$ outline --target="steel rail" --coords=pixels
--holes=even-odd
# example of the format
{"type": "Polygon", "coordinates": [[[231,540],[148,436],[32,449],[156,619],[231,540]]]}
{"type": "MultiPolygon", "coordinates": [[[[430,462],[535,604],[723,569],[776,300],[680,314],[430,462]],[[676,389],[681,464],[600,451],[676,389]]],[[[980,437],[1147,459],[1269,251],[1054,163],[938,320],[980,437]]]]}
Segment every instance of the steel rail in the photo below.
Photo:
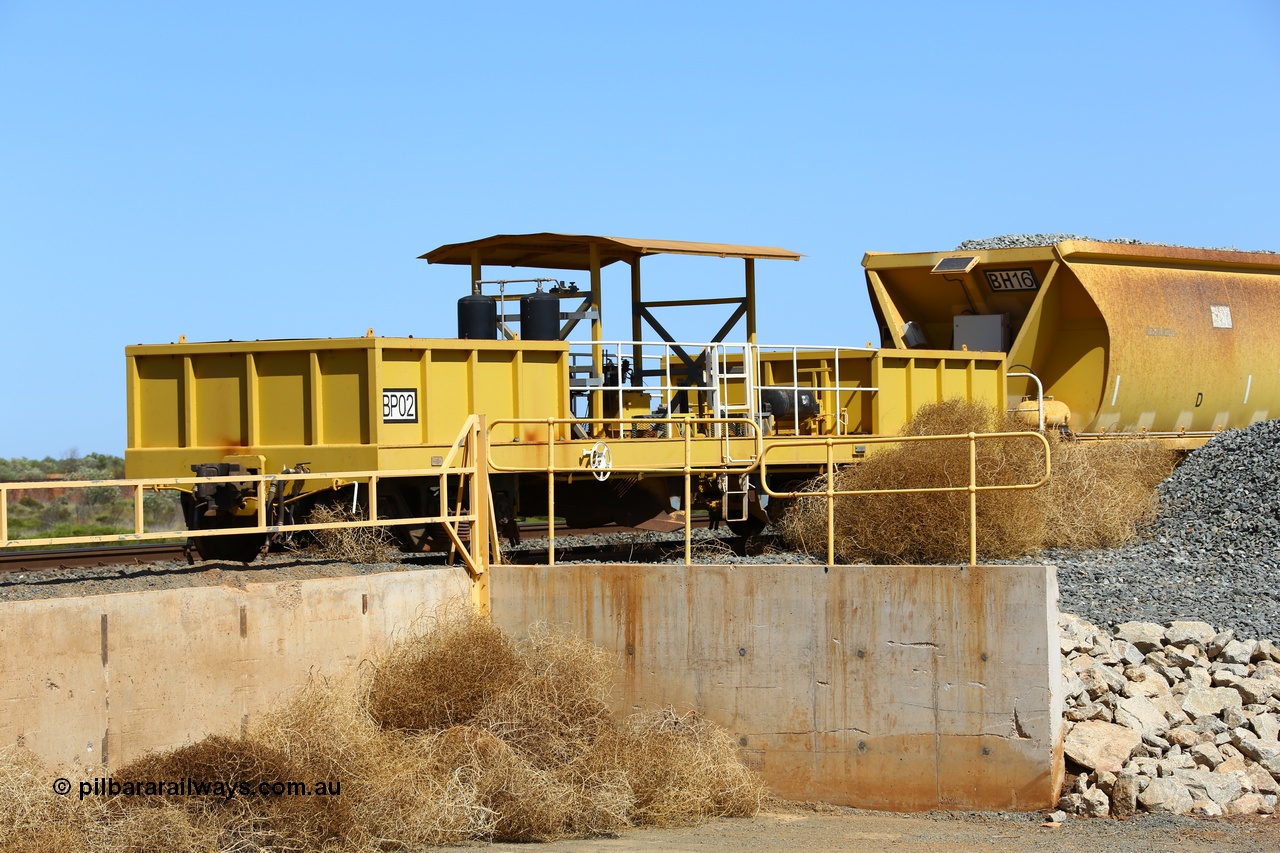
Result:
{"type": "MultiPolygon", "coordinates": [[[[52,549],[38,549],[0,553],[0,574],[44,571],[61,568],[66,569],[103,567],[115,565],[143,565],[153,562],[186,560],[185,545],[180,543],[130,545],[52,549]]],[[[557,535],[597,536],[643,532],[631,527],[597,527],[571,529],[561,521],[555,525],[557,535]]],[[[526,522],[518,523],[523,538],[536,539],[545,534],[547,526],[545,522],[526,522]]],[[[709,526],[706,518],[698,518],[693,521],[693,527],[702,528],[709,526]]],[[[464,531],[462,539],[470,538],[464,531]]],[[[271,568],[263,563],[260,568],[271,568]]],[[[183,535],[180,530],[174,535],[183,535]]]]}
{"type": "Polygon", "coordinates": [[[115,565],[138,565],[151,562],[184,559],[184,548],[183,544],[164,543],[154,544],[100,547],[53,549],[7,552],[0,553],[0,572],[7,573],[45,570],[55,568],[80,568],[115,565]]]}

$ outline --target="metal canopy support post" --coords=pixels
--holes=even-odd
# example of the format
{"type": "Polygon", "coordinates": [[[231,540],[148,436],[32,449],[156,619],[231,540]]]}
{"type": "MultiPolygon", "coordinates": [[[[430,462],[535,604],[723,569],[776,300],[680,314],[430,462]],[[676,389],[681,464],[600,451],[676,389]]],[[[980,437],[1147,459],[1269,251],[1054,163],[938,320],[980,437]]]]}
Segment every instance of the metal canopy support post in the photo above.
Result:
{"type": "Polygon", "coordinates": [[[753,258],[745,258],[745,294],[747,342],[752,345],[756,345],[756,304],[755,281],[755,267],[753,258]]]}
{"type": "MultiPolygon", "coordinates": [[[[592,377],[603,377],[603,350],[599,344],[603,341],[601,307],[601,270],[599,245],[594,241],[589,244],[589,259],[591,307],[594,312],[591,322],[592,356],[592,377]]],[[[602,412],[603,395],[600,390],[591,391],[591,417],[600,417],[602,412]]]]}
{"type": "Polygon", "coordinates": [[[475,419],[470,437],[471,465],[473,469],[469,493],[470,510],[474,518],[470,525],[470,558],[468,568],[471,575],[471,593],[473,606],[484,615],[490,615],[490,585],[489,572],[491,523],[490,510],[492,498],[490,487],[488,467],[488,433],[485,415],[481,414],[475,419]]]}
{"type": "Polygon", "coordinates": [[[634,387],[641,387],[643,383],[643,326],[641,313],[642,297],[640,263],[641,257],[638,255],[629,262],[631,270],[632,334],[633,345],[632,364],[632,383],[634,387]]]}

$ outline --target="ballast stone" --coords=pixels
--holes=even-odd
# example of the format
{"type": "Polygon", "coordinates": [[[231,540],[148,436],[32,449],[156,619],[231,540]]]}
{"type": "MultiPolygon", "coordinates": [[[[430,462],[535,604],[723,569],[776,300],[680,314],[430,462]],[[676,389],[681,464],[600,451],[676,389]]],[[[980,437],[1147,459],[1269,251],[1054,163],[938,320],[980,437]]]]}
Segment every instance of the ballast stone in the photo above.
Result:
{"type": "Polygon", "coordinates": [[[1200,770],[1181,769],[1174,772],[1173,778],[1183,783],[1194,797],[1199,794],[1199,799],[1207,799],[1224,806],[1237,799],[1253,786],[1244,770],[1221,774],[1200,770]]]}
{"type": "Polygon", "coordinates": [[[1280,679],[1247,677],[1241,679],[1231,686],[1241,697],[1243,704],[1260,704],[1265,702],[1280,691],[1280,679]]]}
{"type": "Polygon", "coordinates": [[[1144,739],[1161,738],[1169,729],[1169,724],[1157,706],[1149,698],[1142,696],[1134,696],[1120,700],[1115,711],[1115,718],[1118,723],[1140,732],[1144,739]]]}
{"type": "Polygon", "coordinates": [[[1240,694],[1228,687],[1209,687],[1207,688],[1193,688],[1188,691],[1181,705],[1183,711],[1194,719],[1203,716],[1216,716],[1229,707],[1242,705],[1240,694]]]}
{"type": "Polygon", "coordinates": [[[1113,816],[1120,818],[1128,818],[1136,812],[1140,785],[1136,775],[1129,773],[1121,772],[1117,777],[1113,786],[1111,795],[1113,816]]]}
{"type": "Polygon", "coordinates": [[[1098,816],[1106,809],[1119,818],[1140,810],[1213,816],[1275,812],[1280,795],[1280,665],[1270,659],[1271,642],[1229,639],[1206,623],[1183,619],[1178,627],[1135,622],[1115,630],[1128,637],[1111,636],[1075,616],[1062,616],[1063,679],[1077,686],[1066,693],[1064,754],[1080,774],[1058,805],[1079,816],[1098,816]],[[1237,648],[1227,661],[1223,656],[1232,641],[1250,651],[1251,663],[1234,662],[1243,655],[1237,648]],[[1123,658],[1125,651],[1140,649],[1140,644],[1151,644],[1138,663],[1123,658]],[[1155,628],[1163,632],[1157,643],[1155,628]]]}
{"type": "Polygon", "coordinates": [[[1202,648],[1207,648],[1217,634],[1213,626],[1201,621],[1178,621],[1174,620],[1164,632],[1165,639],[1168,643],[1179,647],[1184,646],[1188,643],[1193,643],[1202,648]]]}
{"type": "MultiPolygon", "coordinates": [[[[1010,234],[987,238],[965,240],[956,247],[956,251],[968,251],[1007,248],[1025,248],[1055,245],[1067,241],[1097,242],[1130,245],[1145,245],[1166,246],[1178,248],[1194,248],[1224,251],[1242,251],[1235,246],[1217,247],[1194,247],[1141,240],[1133,238],[1114,238],[1102,239],[1067,233],[1034,233],[1032,234],[1010,234]]],[[[1256,249],[1251,251],[1255,253],[1274,254],[1272,250],[1256,249]]]]}
{"type": "Polygon", "coordinates": [[[1101,721],[1078,722],[1066,737],[1064,743],[1064,753],[1073,761],[1094,771],[1118,773],[1142,742],[1142,734],[1129,727],[1101,721]]]}
{"type": "Polygon", "coordinates": [[[1149,652],[1161,647],[1165,638],[1165,631],[1163,627],[1154,623],[1142,622],[1126,622],[1116,628],[1116,636],[1128,642],[1143,652],[1149,652]]]}
{"type": "Polygon", "coordinates": [[[1158,813],[1188,814],[1193,806],[1193,799],[1186,785],[1171,778],[1158,778],[1152,780],[1137,798],[1139,803],[1148,811],[1158,813]]]}
{"type": "Polygon", "coordinates": [[[1219,660],[1226,663],[1246,665],[1250,662],[1256,646],[1236,640],[1231,640],[1226,645],[1218,656],[1219,660]]]}
{"type": "Polygon", "coordinates": [[[1250,722],[1255,732],[1261,741],[1280,741],[1280,719],[1273,713],[1263,713],[1254,717],[1250,722]]]}

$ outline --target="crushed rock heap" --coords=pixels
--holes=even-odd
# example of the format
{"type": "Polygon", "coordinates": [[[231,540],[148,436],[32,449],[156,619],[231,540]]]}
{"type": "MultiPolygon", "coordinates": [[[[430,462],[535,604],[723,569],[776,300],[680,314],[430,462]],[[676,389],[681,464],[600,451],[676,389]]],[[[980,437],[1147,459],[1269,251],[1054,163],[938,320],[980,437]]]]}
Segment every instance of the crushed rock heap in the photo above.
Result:
{"type": "Polygon", "coordinates": [[[1280,647],[1270,640],[1238,639],[1232,630],[1219,631],[1203,621],[1174,621],[1166,625],[1143,622],[1126,622],[1110,633],[1068,613],[1060,619],[1065,705],[1065,751],[1069,776],[1058,808],[1075,815],[1129,817],[1137,811],[1213,816],[1275,813],[1280,786],[1280,647]]]}
{"type": "MultiPolygon", "coordinates": [[[[1242,251],[1235,246],[1211,247],[1183,246],[1179,244],[1162,243],[1131,238],[1118,238],[1102,239],[1066,233],[1036,233],[1034,234],[1009,234],[988,238],[965,240],[956,247],[956,251],[970,251],[1009,248],[1020,248],[1050,246],[1066,241],[1079,241],[1111,243],[1133,245],[1146,245],[1167,246],[1179,248],[1196,248],[1226,251],[1242,251]]],[[[1255,253],[1276,254],[1270,249],[1249,250],[1255,253]]]]}
{"type": "Polygon", "coordinates": [[[1194,550],[1197,556],[1277,560],[1280,547],[1280,420],[1269,420],[1244,429],[1225,431],[1197,450],[1159,486],[1160,511],[1150,531],[1152,538],[1194,550]]]}
{"type": "Polygon", "coordinates": [[[1259,637],[1280,637],[1280,588],[1275,581],[1280,572],[1280,419],[1223,432],[1192,453],[1159,487],[1159,514],[1140,541],[1115,549],[1088,551],[1050,549],[1035,559],[1058,567],[1063,609],[1109,627],[1134,619],[1161,622],[1188,619],[1203,619],[1259,637]]]}

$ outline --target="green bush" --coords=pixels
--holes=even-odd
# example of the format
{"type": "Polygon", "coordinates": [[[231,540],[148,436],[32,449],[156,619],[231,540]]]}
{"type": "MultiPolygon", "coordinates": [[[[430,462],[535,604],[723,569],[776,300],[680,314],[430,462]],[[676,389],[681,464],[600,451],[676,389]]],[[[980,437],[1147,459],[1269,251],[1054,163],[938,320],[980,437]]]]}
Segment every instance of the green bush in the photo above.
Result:
{"type": "Polygon", "coordinates": [[[69,522],[57,524],[46,532],[40,534],[41,538],[46,537],[52,538],[127,534],[132,532],[131,528],[125,528],[117,525],[69,522]]]}
{"type": "MultiPolygon", "coordinates": [[[[56,497],[37,491],[10,501],[8,508],[9,527],[18,538],[115,534],[132,532],[133,496],[131,490],[108,486],[94,486],[82,489],[70,490],[56,497]]],[[[30,460],[25,458],[0,459],[0,481],[21,482],[47,482],[51,480],[97,480],[124,479],[124,462],[120,457],[94,453],[82,456],[72,453],[63,459],[30,460]]],[[[148,532],[184,530],[185,526],[178,493],[170,491],[152,492],[143,494],[144,523],[148,532]]]]}

